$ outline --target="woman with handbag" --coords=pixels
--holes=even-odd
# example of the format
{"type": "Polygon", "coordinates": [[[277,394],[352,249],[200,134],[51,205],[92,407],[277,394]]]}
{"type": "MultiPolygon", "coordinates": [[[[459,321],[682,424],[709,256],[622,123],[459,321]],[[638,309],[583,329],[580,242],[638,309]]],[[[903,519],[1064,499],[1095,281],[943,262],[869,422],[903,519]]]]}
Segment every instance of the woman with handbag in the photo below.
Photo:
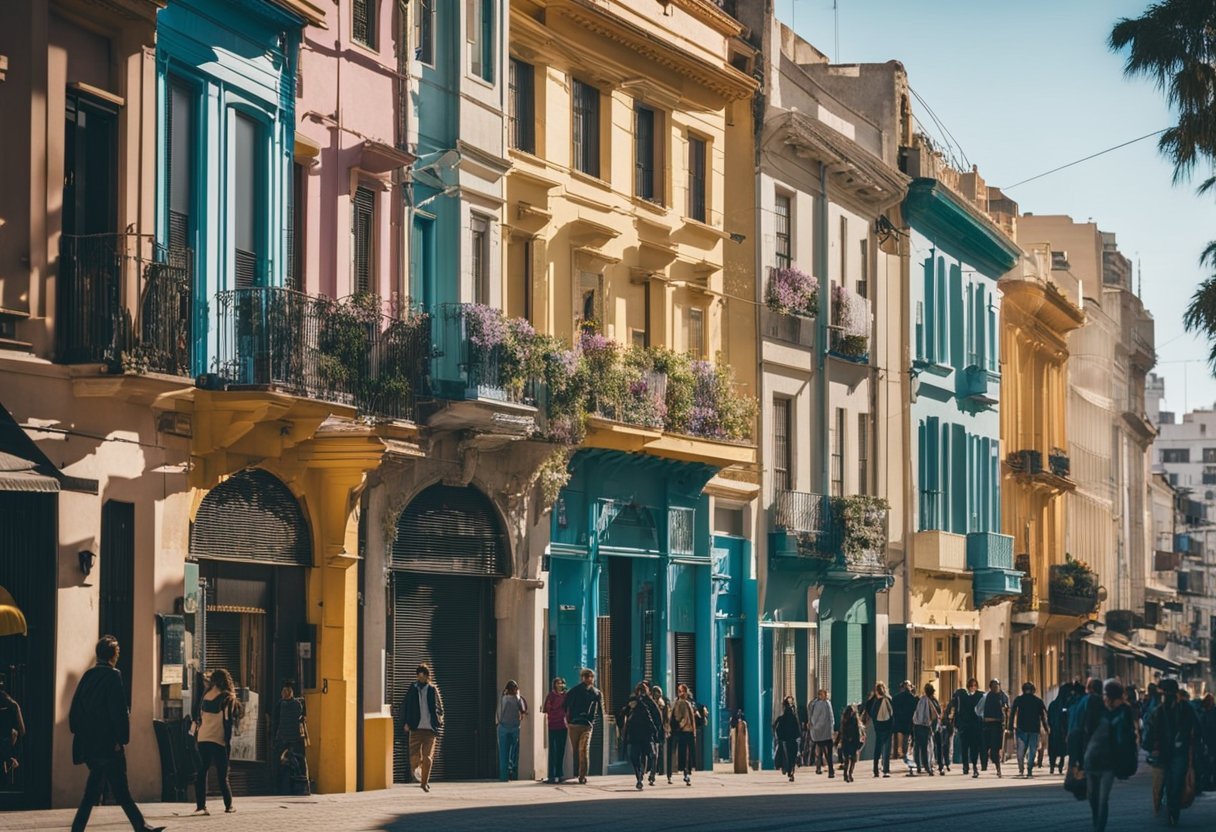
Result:
{"type": "Polygon", "coordinates": [[[226,813],[235,812],[228,776],[229,755],[234,722],[240,715],[240,705],[235,696],[232,676],[223,668],[212,671],[208,679],[207,688],[198,704],[195,720],[197,746],[201,761],[196,782],[196,815],[209,815],[206,804],[208,774],[211,767],[215,766],[226,813]]]}

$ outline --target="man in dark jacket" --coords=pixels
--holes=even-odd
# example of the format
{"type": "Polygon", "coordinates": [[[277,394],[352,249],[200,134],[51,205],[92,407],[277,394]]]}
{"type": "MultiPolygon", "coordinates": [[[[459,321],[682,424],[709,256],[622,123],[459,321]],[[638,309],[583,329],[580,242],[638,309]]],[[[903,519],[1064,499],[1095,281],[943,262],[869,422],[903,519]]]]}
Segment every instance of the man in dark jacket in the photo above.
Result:
{"type": "Polygon", "coordinates": [[[1030,682],[1025,682],[1022,687],[1022,694],[1014,699],[1011,705],[1009,717],[1009,729],[1014,732],[1016,739],[1019,776],[1033,777],[1033,771],[1037,757],[1041,734],[1046,734],[1049,730],[1047,719],[1047,707],[1037,695],[1035,685],[1030,682]]]}
{"type": "Polygon", "coordinates": [[[904,681],[900,687],[900,691],[892,698],[893,720],[893,749],[892,756],[903,760],[911,771],[912,766],[907,758],[910,747],[910,739],[913,731],[912,724],[913,716],[919,700],[910,681],[904,681]]]}
{"type": "Polygon", "coordinates": [[[643,681],[636,686],[634,696],[630,698],[623,711],[624,736],[628,747],[630,761],[634,769],[637,790],[643,790],[643,778],[649,771],[649,784],[654,786],[653,758],[657,751],[656,745],[661,726],[662,717],[657,706],[651,697],[649,685],[643,681]]]}
{"type": "Polygon", "coordinates": [[[431,680],[431,666],[424,662],[416,666],[416,681],[411,684],[404,695],[400,708],[404,730],[408,736],[411,771],[416,772],[423,792],[429,792],[429,781],[434,759],[435,745],[444,723],[444,711],[442,698],[438,688],[431,680]]]}
{"type": "Polygon", "coordinates": [[[603,708],[602,693],[594,686],[595,672],[585,667],[580,673],[580,684],[573,687],[567,695],[564,704],[567,720],[567,727],[570,744],[573,750],[580,785],[586,783],[589,760],[590,738],[596,721],[603,708]]]}
{"type": "Polygon", "coordinates": [[[72,832],[83,832],[88,822],[92,809],[98,803],[107,782],[113,796],[122,807],[135,832],[160,832],[164,827],[151,827],[146,823],[129,790],[124,746],[129,742],[129,716],[124,685],[121,674],[116,668],[120,646],[113,635],[104,635],[95,647],[96,665],[87,671],[79,682],[70,707],[69,726],[73,736],[73,763],[87,765],[89,773],[84,794],[72,824],[72,832]]]}
{"type": "Polygon", "coordinates": [[[1196,740],[1198,721],[1189,703],[1180,699],[1178,681],[1172,678],[1162,679],[1158,687],[1161,701],[1150,717],[1150,752],[1164,772],[1164,790],[1169,823],[1172,827],[1178,825],[1181,808],[1181,799],[1196,740]]]}
{"type": "Polygon", "coordinates": [[[983,743],[982,738],[982,720],[976,712],[976,707],[983,696],[978,687],[978,680],[973,677],[967,680],[966,688],[959,688],[952,697],[948,710],[954,717],[956,730],[958,734],[964,775],[970,771],[973,778],[978,778],[981,764],[986,765],[986,757],[981,761],[983,743]]]}

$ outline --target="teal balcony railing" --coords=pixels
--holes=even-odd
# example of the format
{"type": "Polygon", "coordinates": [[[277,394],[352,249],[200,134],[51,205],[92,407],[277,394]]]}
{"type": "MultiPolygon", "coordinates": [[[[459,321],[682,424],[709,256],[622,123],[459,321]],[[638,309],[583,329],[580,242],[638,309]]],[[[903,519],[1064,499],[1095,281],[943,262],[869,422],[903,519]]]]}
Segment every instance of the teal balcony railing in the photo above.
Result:
{"type": "Polygon", "coordinates": [[[967,535],[967,564],[973,575],[973,590],[975,605],[979,607],[1019,597],[1022,593],[1022,572],[1014,569],[1013,536],[989,532],[972,532],[967,535]]]}
{"type": "Polygon", "coordinates": [[[984,410],[993,408],[999,401],[1000,374],[980,366],[972,365],[965,368],[959,376],[959,387],[957,391],[958,398],[975,408],[984,410]]]}

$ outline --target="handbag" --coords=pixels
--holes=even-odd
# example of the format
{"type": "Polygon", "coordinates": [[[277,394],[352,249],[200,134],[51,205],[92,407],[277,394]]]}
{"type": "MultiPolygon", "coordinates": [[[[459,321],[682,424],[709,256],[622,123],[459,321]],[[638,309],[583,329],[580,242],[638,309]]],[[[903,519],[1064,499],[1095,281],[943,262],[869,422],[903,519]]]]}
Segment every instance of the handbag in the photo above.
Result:
{"type": "Polygon", "coordinates": [[[1063,785],[1065,789],[1071,793],[1078,800],[1084,800],[1088,798],[1087,781],[1084,772],[1079,766],[1070,765],[1067,771],[1063,785]]]}

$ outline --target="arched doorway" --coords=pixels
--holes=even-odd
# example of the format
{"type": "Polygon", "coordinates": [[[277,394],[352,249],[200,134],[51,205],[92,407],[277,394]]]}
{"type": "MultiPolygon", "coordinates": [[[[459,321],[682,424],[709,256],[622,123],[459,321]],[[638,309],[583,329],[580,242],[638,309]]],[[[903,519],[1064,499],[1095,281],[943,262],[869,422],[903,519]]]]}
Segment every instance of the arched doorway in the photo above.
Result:
{"type": "Polygon", "coordinates": [[[507,544],[496,512],[488,497],[474,488],[435,485],[420,493],[399,516],[391,554],[393,604],[388,636],[391,651],[387,667],[387,685],[397,727],[394,733],[394,781],[403,783],[410,779],[407,742],[400,728],[400,703],[419,662],[426,661],[433,667],[435,681],[442,693],[448,718],[436,754],[434,777],[453,780],[489,778],[496,772],[495,702],[498,689],[496,677],[496,626],[493,595],[495,579],[507,575],[507,544]]]}
{"type": "MultiPolygon", "coordinates": [[[[316,641],[306,620],[305,573],[313,562],[312,540],[307,520],[294,494],[279,480],[268,472],[256,469],[239,472],[211,490],[202,500],[190,531],[190,559],[197,562],[197,588],[187,579],[187,596],[194,590],[198,599],[193,614],[188,616],[187,628],[194,636],[190,680],[192,697],[201,695],[195,674],[223,667],[231,672],[245,711],[232,740],[230,782],[236,794],[265,794],[273,791],[268,715],[284,679],[297,679],[297,693],[316,686],[311,670],[316,641]]],[[[187,713],[193,700],[183,701],[187,713]]]]}

